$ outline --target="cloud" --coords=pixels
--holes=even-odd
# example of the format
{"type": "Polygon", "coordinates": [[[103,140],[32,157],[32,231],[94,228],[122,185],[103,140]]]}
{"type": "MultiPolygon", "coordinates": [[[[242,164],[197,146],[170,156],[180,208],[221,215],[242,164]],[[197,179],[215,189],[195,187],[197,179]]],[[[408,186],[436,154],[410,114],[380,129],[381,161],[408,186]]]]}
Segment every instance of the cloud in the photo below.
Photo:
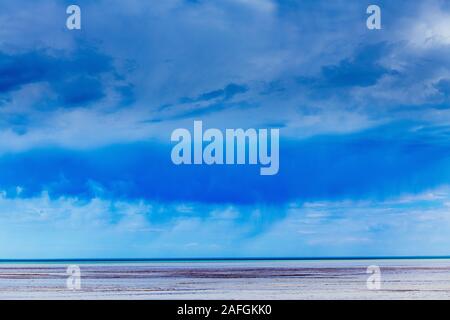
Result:
{"type": "Polygon", "coordinates": [[[286,207],[211,205],[195,203],[184,203],[169,205],[159,202],[109,200],[98,197],[87,201],[73,197],[50,198],[45,192],[32,198],[8,198],[3,192],[0,197],[0,255],[12,258],[130,258],[243,257],[307,257],[417,255],[444,255],[449,244],[448,233],[450,229],[449,208],[449,186],[442,186],[419,194],[405,194],[382,201],[358,201],[348,200],[332,201],[292,202],[286,207]],[[277,216],[282,218],[269,220],[269,216],[277,216]]]}
{"type": "MultiPolygon", "coordinates": [[[[448,76],[439,65],[447,65],[448,48],[443,43],[417,48],[406,24],[417,18],[425,20],[421,5],[410,3],[400,4],[380,3],[389,14],[383,15],[383,23],[395,32],[369,32],[365,26],[365,3],[349,6],[339,1],[332,4],[276,1],[189,2],[176,0],[151,5],[141,2],[123,3],[83,2],[83,20],[89,28],[76,33],[64,29],[65,8],[61,3],[38,1],[29,10],[46,11],[53,19],[35,19],[31,31],[28,11],[25,15],[12,3],[3,4],[5,12],[16,20],[8,23],[8,36],[1,45],[3,72],[2,116],[6,119],[17,118],[27,119],[28,124],[3,123],[2,140],[7,141],[1,149],[18,150],[52,144],[71,146],[89,142],[83,132],[101,132],[92,144],[103,145],[154,138],[164,139],[186,119],[200,118],[229,127],[263,126],[268,123],[282,123],[288,137],[302,139],[311,135],[361,131],[386,122],[403,120],[408,117],[412,106],[422,110],[413,116],[419,119],[427,119],[430,108],[445,108],[436,85],[448,76]],[[93,112],[60,112],[59,108],[74,109],[88,106],[93,112]],[[83,114],[83,124],[60,120],[83,114]],[[30,34],[33,41],[23,41],[21,34],[30,34]],[[103,123],[114,126],[114,130],[105,130],[103,123]],[[314,110],[315,116],[305,115],[305,110],[314,110]],[[50,26],[48,20],[61,22],[60,28],[54,22],[50,26]],[[9,70],[14,70],[15,77],[7,76],[9,70]],[[242,110],[251,112],[253,116],[248,118],[242,110]],[[403,19],[393,19],[401,11],[403,19]]],[[[447,8],[429,0],[426,5],[433,6],[433,16],[444,17],[447,8]]],[[[429,120],[435,125],[441,125],[448,118],[431,116],[429,120]]]]}
{"type": "Polygon", "coordinates": [[[190,97],[181,98],[180,101],[182,103],[191,103],[196,102],[209,101],[214,99],[218,99],[222,101],[228,100],[234,97],[235,95],[244,93],[248,90],[246,86],[230,83],[225,88],[212,91],[204,93],[195,98],[188,98],[190,97]]]}
{"type": "Polygon", "coordinates": [[[448,107],[450,50],[446,25],[450,7],[444,1],[401,2],[381,1],[383,30],[373,32],[365,27],[367,2],[327,1],[195,1],[171,0],[152,3],[141,1],[81,1],[83,22],[81,31],[71,32],[65,28],[65,2],[37,0],[27,4],[4,0],[0,5],[0,169],[0,189],[5,192],[0,201],[5,209],[0,215],[13,224],[4,223],[0,243],[14,243],[0,248],[5,255],[51,252],[60,256],[69,251],[72,256],[157,255],[161,252],[173,255],[325,254],[358,254],[365,251],[377,253],[391,245],[393,253],[412,252],[407,243],[422,242],[421,231],[431,235],[435,223],[442,227],[433,242],[423,242],[422,251],[438,252],[438,244],[448,248],[444,235],[447,230],[444,199],[409,200],[450,182],[449,145],[450,111],[448,107]],[[173,166],[170,160],[170,133],[177,128],[191,128],[195,118],[212,129],[281,127],[280,173],[272,177],[259,177],[257,166],[173,166]],[[411,204],[406,207],[391,203],[396,197],[411,204]],[[396,234],[402,239],[395,250],[396,234]],[[419,236],[408,235],[407,229],[417,232],[419,236]],[[26,229],[13,226],[24,222],[26,229]],[[407,228],[399,222],[408,219],[407,228]],[[426,221],[421,229],[419,221],[426,221]]]}
{"type": "Polygon", "coordinates": [[[383,199],[405,192],[419,192],[448,182],[450,178],[448,167],[450,156],[445,130],[429,131],[422,129],[414,123],[387,125],[363,132],[338,136],[330,135],[309,138],[301,141],[282,139],[280,145],[280,170],[278,175],[267,177],[259,175],[259,166],[174,166],[170,159],[171,145],[154,142],[130,143],[93,149],[71,150],[60,148],[45,148],[19,153],[10,153],[0,158],[0,165],[4,172],[0,177],[0,188],[14,191],[17,185],[23,187],[22,196],[32,197],[46,190],[51,197],[72,196],[88,199],[97,196],[100,189],[104,198],[117,199],[174,202],[193,202],[225,204],[243,204],[254,205],[263,203],[282,206],[294,200],[311,201],[330,199],[383,199]],[[92,188],[92,183],[99,187],[92,188]]]}
{"type": "Polygon", "coordinates": [[[299,81],[302,84],[308,84],[320,89],[327,89],[335,91],[341,88],[345,88],[357,86],[362,87],[374,86],[382,76],[396,74],[395,70],[390,70],[382,66],[379,61],[386,53],[388,49],[386,43],[379,43],[377,44],[371,44],[359,49],[351,59],[346,59],[342,60],[336,65],[329,65],[322,67],[321,71],[320,78],[300,78],[299,81]]]}
{"type": "MultiPolygon", "coordinates": [[[[47,50],[39,50],[16,54],[0,53],[0,93],[5,94],[22,89],[25,86],[40,83],[47,84],[50,88],[49,98],[34,102],[35,106],[43,108],[51,106],[61,107],[88,106],[95,102],[97,102],[105,96],[108,83],[107,75],[114,77],[115,70],[112,64],[111,58],[91,49],[81,49],[69,54],[47,50]]],[[[130,91],[120,92],[130,96],[130,91]]]]}
{"type": "Polygon", "coordinates": [[[260,234],[246,244],[245,251],[256,256],[262,255],[266,252],[277,252],[278,257],[297,256],[310,257],[327,256],[331,257],[342,256],[407,256],[430,255],[445,255],[448,244],[448,239],[445,235],[450,227],[448,199],[448,187],[441,187],[416,195],[405,195],[385,201],[356,201],[348,200],[332,202],[310,202],[302,204],[292,204],[285,219],[279,221],[268,231],[260,234]],[[284,246],[279,246],[280,241],[284,246]]]}
{"type": "MultiPolygon", "coordinates": [[[[230,206],[207,205],[195,203],[177,204],[171,205],[155,201],[130,201],[110,200],[97,197],[87,201],[76,197],[67,197],[51,198],[46,192],[31,198],[10,198],[3,191],[0,195],[0,238],[7,237],[9,241],[3,241],[0,245],[0,255],[15,258],[52,258],[59,257],[72,258],[157,257],[185,257],[197,254],[199,257],[207,255],[218,256],[225,251],[231,253],[235,244],[246,238],[250,238],[270,227],[270,218],[252,214],[255,209],[243,206],[238,207],[230,206]],[[191,207],[194,211],[185,211],[185,207],[191,207]]],[[[269,213],[268,209],[261,207],[262,212],[269,213]]]]}
{"type": "Polygon", "coordinates": [[[178,102],[174,104],[166,104],[159,109],[163,112],[158,113],[157,118],[146,120],[145,121],[150,123],[166,121],[205,116],[209,114],[214,113],[233,108],[248,108],[248,103],[244,100],[233,101],[234,97],[244,94],[248,91],[248,86],[231,83],[223,88],[203,93],[194,98],[190,97],[181,97],[178,102]]]}

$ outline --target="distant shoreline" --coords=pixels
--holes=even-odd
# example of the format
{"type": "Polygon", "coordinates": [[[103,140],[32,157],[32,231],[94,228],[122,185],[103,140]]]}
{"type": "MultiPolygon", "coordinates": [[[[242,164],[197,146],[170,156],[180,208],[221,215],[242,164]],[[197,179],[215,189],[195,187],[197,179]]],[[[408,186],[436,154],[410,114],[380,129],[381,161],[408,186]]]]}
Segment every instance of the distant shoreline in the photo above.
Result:
{"type": "Polygon", "coordinates": [[[366,260],[433,260],[450,259],[450,255],[448,256],[378,256],[356,257],[253,257],[231,258],[152,258],[98,258],[94,259],[90,258],[66,258],[44,259],[0,259],[0,263],[33,263],[44,262],[48,263],[55,262],[53,263],[66,262],[218,262],[225,261],[223,262],[242,261],[338,261],[347,260],[351,261],[366,260]]]}

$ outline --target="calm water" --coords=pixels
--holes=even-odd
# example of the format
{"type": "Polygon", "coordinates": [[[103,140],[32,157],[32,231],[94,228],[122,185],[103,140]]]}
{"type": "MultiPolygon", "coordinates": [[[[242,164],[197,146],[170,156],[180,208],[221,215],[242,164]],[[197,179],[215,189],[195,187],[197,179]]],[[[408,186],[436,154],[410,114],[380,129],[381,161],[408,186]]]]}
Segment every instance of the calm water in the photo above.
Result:
{"type": "Polygon", "coordinates": [[[0,299],[408,299],[450,299],[450,259],[443,258],[423,259],[304,260],[209,260],[119,261],[0,261],[0,299]],[[66,285],[68,276],[65,269],[70,265],[79,265],[81,272],[81,290],[69,290],[66,285]],[[381,271],[381,290],[368,290],[366,285],[369,275],[366,271],[369,265],[378,265],[381,271]]]}

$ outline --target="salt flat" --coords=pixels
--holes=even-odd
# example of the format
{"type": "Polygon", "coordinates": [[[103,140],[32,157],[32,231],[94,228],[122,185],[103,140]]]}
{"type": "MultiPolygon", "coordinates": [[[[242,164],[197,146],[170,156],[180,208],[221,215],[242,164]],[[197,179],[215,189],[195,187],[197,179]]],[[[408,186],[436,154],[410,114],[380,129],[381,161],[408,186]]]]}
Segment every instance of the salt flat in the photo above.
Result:
{"type": "Polygon", "coordinates": [[[233,261],[199,262],[99,263],[78,263],[81,270],[81,290],[69,290],[66,286],[67,277],[66,269],[69,264],[55,263],[34,263],[0,264],[0,299],[450,299],[450,260],[423,260],[414,259],[408,260],[275,261],[233,261]],[[368,290],[366,283],[369,276],[366,272],[368,265],[378,265],[381,270],[381,290],[368,290]]]}

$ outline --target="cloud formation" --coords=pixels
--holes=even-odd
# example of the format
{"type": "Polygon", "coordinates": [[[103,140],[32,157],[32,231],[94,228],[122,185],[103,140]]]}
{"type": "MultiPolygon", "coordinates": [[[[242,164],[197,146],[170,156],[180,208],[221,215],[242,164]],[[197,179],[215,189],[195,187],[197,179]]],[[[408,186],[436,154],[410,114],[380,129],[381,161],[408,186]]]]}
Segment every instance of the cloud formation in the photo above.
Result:
{"type": "Polygon", "coordinates": [[[155,2],[137,1],[78,1],[82,11],[82,30],[70,31],[65,28],[65,2],[37,0],[30,3],[2,1],[0,8],[0,154],[0,218],[4,219],[1,236],[0,256],[39,256],[45,245],[49,256],[59,256],[69,251],[72,256],[157,256],[161,249],[169,256],[305,255],[364,254],[440,254],[447,244],[443,236],[450,229],[446,218],[447,196],[419,201],[424,194],[445,193],[449,184],[450,80],[449,4],[444,1],[432,0],[417,2],[378,1],[382,11],[382,31],[367,30],[365,22],[368,1],[335,1],[239,0],[201,1],[172,0],[155,2]],[[256,167],[176,167],[170,161],[170,133],[178,127],[191,128],[194,120],[202,120],[207,128],[281,128],[280,173],[274,177],[260,177],[256,167]],[[408,198],[408,205],[391,202],[408,198]],[[85,239],[97,244],[88,249],[85,239]],[[434,238],[428,242],[420,233],[434,238]],[[407,243],[417,243],[416,251],[407,243]],[[105,240],[118,239],[109,245],[105,240]]]}

